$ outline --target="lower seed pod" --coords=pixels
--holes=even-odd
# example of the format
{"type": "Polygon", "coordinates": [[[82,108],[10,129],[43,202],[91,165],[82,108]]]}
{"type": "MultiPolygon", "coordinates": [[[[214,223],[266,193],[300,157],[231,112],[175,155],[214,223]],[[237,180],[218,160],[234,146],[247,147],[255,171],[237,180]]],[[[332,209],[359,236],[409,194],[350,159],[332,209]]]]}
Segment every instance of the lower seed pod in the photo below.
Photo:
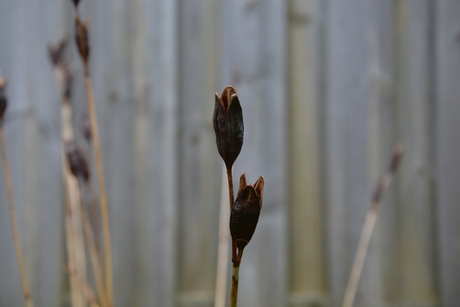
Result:
{"type": "Polygon", "coordinates": [[[253,235],[258,222],[259,217],[262,206],[262,201],[264,185],[264,180],[263,176],[260,176],[254,185],[247,184],[246,181],[245,174],[243,174],[240,179],[240,185],[237,197],[231,212],[230,221],[230,230],[232,238],[236,243],[237,247],[241,250],[244,249],[251,239],[253,235]]]}

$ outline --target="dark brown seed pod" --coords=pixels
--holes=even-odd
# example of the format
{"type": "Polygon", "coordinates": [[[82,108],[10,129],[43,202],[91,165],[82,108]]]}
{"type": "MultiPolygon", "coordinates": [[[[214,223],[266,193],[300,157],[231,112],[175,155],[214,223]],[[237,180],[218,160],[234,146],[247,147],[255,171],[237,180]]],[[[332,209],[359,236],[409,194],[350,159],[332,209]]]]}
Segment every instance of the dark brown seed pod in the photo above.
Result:
{"type": "Polygon", "coordinates": [[[88,21],[82,22],[78,16],[77,16],[75,20],[76,32],[76,42],[80,55],[85,63],[88,61],[89,55],[89,49],[88,28],[88,21]]]}
{"type": "Polygon", "coordinates": [[[67,158],[68,160],[70,169],[73,175],[78,178],[80,176],[86,181],[90,180],[89,179],[89,170],[88,166],[87,161],[83,153],[79,148],[72,144],[67,144],[66,149],[67,158]]]}
{"type": "Polygon", "coordinates": [[[6,85],[7,82],[6,79],[4,79],[0,78],[0,125],[3,121],[3,119],[4,113],[7,107],[6,85]]]}
{"type": "Polygon", "coordinates": [[[231,169],[241,150],[243,144],[244,128],[242,109],[238,97],[234,88],[230,86],[227,86],[220,96],[216,92],[215,99],[215,106],[213,120],[213,124],[216,136],[216,142],[219,153],[226,165],[227,169],[231,169]]]}
{"type": "Polygon", "coordinates": [[[254,185],[248,185],[246,181],[245,174],[243,174],[240,179],[240,185],[236,200],[231,212],[230,221],[230,230],[232,238],[236,243],[237,246],[240,251],[244,249],[251,239],[253,235],[257,225],[262,205],[264,182],[263,176],[259,176],[254,185]]]}

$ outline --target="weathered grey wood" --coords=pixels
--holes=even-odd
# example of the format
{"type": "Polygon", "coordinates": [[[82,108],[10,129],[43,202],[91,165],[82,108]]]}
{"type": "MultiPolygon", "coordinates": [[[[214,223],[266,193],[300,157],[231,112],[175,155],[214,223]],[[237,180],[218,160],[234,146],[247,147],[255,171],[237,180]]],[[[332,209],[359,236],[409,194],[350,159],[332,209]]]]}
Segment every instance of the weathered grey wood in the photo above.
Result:
{"type": "MultiPolygon", "coordinates": [[[[232,1],[104,0],[82,1],[81,16],[90,20],[91,66],[104,157],[113,238],[115,306],[213,306],[222,161],[217,153],[212,126],[213,94],[229,84],[236,86],[243,108],[246,132],[242,153],[234,167],[235,184],[244,171],[251,183],[262,173],[266,181],[264,204],[258,228],[242,259],[239,302],[241,306],[340,306],[373,187],[387,163],[393,143],[400,141],[407,150],[400,171],[384,198],[354,306],[455,306],[459,300],[460,274],[458,189],[460,152],[458,114],[460,54],[459,28],[460,4],[457,0],[427,1],[304,0],[232,1]]],[[[11,104],[5,125],[21,234],[35,306],[62,306],[68,302],[66,278],[59,266],[65,263],[59,141],[59,91],[44,47],[65,33],[73,37],[73,11],[71,1],[0,1],[0,74],[10,79],[8,88],[11,104]]],[[[23,302],[9,222],[3,176],[0,176],[0,306],[22,306],[23,302]]],[[[67,55],[75,74],[73,103],[76,124],[87,107],[81,65],[72,39],[67,55]]],[[[84,144],[81,134],[76,134],[79,144],[84,144]]]]}
{"type": "Polygon", "coordinates": [[[178,73],[179,91],[179,154],[177,192],[179,190],[179,209],[181,213],[179,217],[178,260],[178,289],[177,306],[213,306],[217,257],[218,227],[222,163],[217,151],[212,123],[214,104],[214,92],[219,91],[217,75],[219,48],[217,2],[212,0],[200,1],[183,0],[178,2],[179,40],[179,69],[178,73]]]}
{"type": "Polygon", "coordinates": [[[289,302],[290,306],[325,306],[327,290],[327,284],[325,266],[325,248],[323,231],[325,219],[323,217],[322,177],[321,168],[323,164],[321,155],[322,149],[322,139],[321,128],[323,89],[322,82],[324,77],[325,65],[323,54],[325,49],[323,37],[325,17],[324,3],[320,1],[311,1],[298,0],[290,1],[289,16],[290,49],[289,54],[289,124],[286,128],[290,129],[289,138],[289,166],[288,170],[290,217],[290,224],[289,257],[290,287],[289,302]]]}
{"type": "Polygon", "coordinates": [[[264,203],[258,225],[252,240],[245,250],[240,270],[239,305],[244,306],[285,306],[287,302],[288,279],[287,254],[287,204],[286,161],[287,156],[286,125],[286,74],[287,67],[286,54],[286,2],[277,0],[268,1],[223,1],[220,16],[222,27],[222,85],[235,83],[243,109],[245,125],[244,147],[234,167],[236,179],[245,171],[249,183],[254,182],[260,174],[265,177],[264,203]]]}
{"type": "MultiPolygon", "coordinates": [[[[61,5],[59,1],[49,1],[45,3],[38,3],[31,1],[1,1],[0,6],[0,73],[10,80],[8,91],[11,106],[8,111],[5,126],[8,149],[13,175],[13,187],[27,272],[34,301],[36,306],[58,306],[61,289],[61,277],[62,219],[60,167],[58,98],[53,73],[49,63],[45,44],[56,36],[60,29],[59,16],[61,5]]],[[[2,194],[0,204],[1,209],[0,264],[0,306],[19,306],[24,305],[12,240],[5,199],[3,176],[0,176],[2,194]]]]}
{"type": "Polygon", "coordinates": [[[177,149],[177,132],[178,128],[177,113],[178,100],[177,87],[177,8],[174,1],[159,0],[155,1],[141,1],[131,17],[137,21],[137,31],[145,34],[137,38],[134,46],[136,54],[132,55],[135,93],[137,97],[137,109],[135,133],[136,163],[136,203],[140,205],[137,216],[139,241],[138,271],[135,276],[139,283],[138,289],[134,294],[136,306],[176,306],[175,293],[177,270],[176,254],[178,207],[177,175],[178,171],[177,163],[179,155],[177,149]],[[139,21],[142,11],[146,16],[139,21]]]}
{"type": "Polygon", "coordinates": [[[460,229],[458,219],[460,215],[460,209],[458,202],[460,195],[460,190],[458,184],[460,176],[460,164],[458,158],[460,154],[460,122],[457,115],[460,111],[459,99],[460,95],[460,60],[459,53],[460,21],[457,17],[460,13],[460,2],[453,0],[436,1],[435,14],[435,62],[437,66],[435,72],[436,79],[434,112],[436,121],[435,132],[436,148],[435,152],[436,162],[436,212],[438,228],[438,236],[440,280],[441,300],[443,306],[455,306],[460,301],[460,294],[458,290],[460,286],[460,229]]]}
{"type": "MultiPolygon", "coordinates": [[[[134,144],[135,102],[132,65],[130,57],[132,53],[132,44],[135,37],[136,28],[132,26],[133,21],[130,17],[133,7],[124,1],[82,2],[81,17],[90,19],[90,44],[91,48],[90,63],[90,73],[92,78],[101,140],[104,169],[106,177],[106,185],[111,226],[113,270],[113,300],[117,306],[127,306],[132,304],[134,298],[133,294],[139,287],[138,281],[135,275],[138,263],[132,255],[139,245],[139,238],[133,231],[137,224],[135,220],[134,169],[134,144]]],[[[86,97],[78,102],[86,109],[86,97]]],[[[81,62],[80,58],[76,57],[80,66],[81,62]]],[[[80,90],[85,91],[83,86],[80,90]]]]}
{"type": "MultiPolygon", "coordinates": [[[[384,62],[380,53],[381,25],[379,21],[379,14],[388,14],[388,6],[366,1],[330,1],[328,7],[327,46],[327,80],[325,125],[326,133],[326,163],[327,177],[326,190],[328,214],[328,249],[329,259],[328,264],[331,306],[337,306],[341,304],[355,254],[365,215],[370,205],[371,194],[378,177],[383,170],[380,166],[381,155],[381,146],[379,104],[384,102],[380,87],[385,71],[382,67],[384,62]]],[[[370,244],[355,300],[355,306],[384,306],[381,289],[380,251],[378,247],[378,230],[370,244]]]]}

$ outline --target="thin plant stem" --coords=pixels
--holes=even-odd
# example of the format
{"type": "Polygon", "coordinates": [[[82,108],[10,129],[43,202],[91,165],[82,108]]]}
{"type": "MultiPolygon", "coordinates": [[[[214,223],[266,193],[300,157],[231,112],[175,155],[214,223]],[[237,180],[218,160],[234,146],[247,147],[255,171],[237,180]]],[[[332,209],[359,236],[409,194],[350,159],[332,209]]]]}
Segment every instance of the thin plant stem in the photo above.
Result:
{"type": "Polygon", "coordinates": [[[85,60],[84,65],[84,72],[88,105],[88,111],[90,119],[93,144],[94,149],[97,175],[98,181],[100,202],[101,214],[103,231],[104,253],[105,277],[106,286],[109,306],[112,306],[112,298],[113,294],[112,285],[112,262],[111,247],[110,228],[108,210],[105,182],[102,160],[101,148],[98,127],[91,79],[89,73],[89,65],[85,60]]]}
{"type": "Polygon", "coordinates": [[[241,260],[243,253],[244,249],[238,249],[238,253],[236,257],[232,259],[232,280],[230,294],[230,307],[236,307],[237,305],[238,294],[239,278],[239,271],[241,260]]]}
{"type": "Polygon", "coordinates": [[[98,296],[100,301],[101,307],[107,307],[108,305],[107,296],[103,277],[102,268],[96,245],[95,240],[94,234],[91,227],[89,217],[84,207],[83,202],[81,202],[81,212],[83,227],[85,234],[91,264],[95,280],[98,296]]]}
{"type": "Polygon", "coordinates": [[[230,211],[232,210],[234,202],[234,198],[233,181],[233,177],[231,168],[227,168],[228,189],[229,191],[229,201],[230,211]]]}
{"type": "MultiPolygon", "coordinates": [[[[66,240],[67,258],[69,270],[74,270],[75,266],[76,268],[75,252],[74,233],[72,225],[72,220],[70,204],[70,200],[67,192],[68,188],[66,183],[64,184],[66,191],[65,201],[66,207],[65,220],[66,240]]],[[[71,296],[72,306],[81,306],[81,300],[80,291],[77,290],[79,286],[77,281],[69,275],[69,280],[71,292],[71,296]]],[[[65,169],[65,162],[63,158],[62,164],[65,169]]]]}
{"type": "Polygon", "coordinates": [[[231,283],[230,300],[230,307],[237,307],[238,292],[239,278],[239,271],[240,265],[238,264],[232,266],[232,279],[231,283]]]}
{"type": "Polygon", "coordinates": [[[228,268],[229,238],[228,224],[229,216],[226,193],[227,193],[227,180],[225,174],[225,168],[222,176],[221,199],[220,207],[218,243],[218,258],[217,263],[216,286],[214,303],[214,307],[225,307],[226,300],[227,278],[228,268]]]}
{"type": "MultiPolygon", "coordinates": [[[[72,174],[68,162],[65,157],[66,155],[65,148],[66,144],[73,144],[74,139],[74,135],[72,123],[72,111],[70,103],[70,98],[66,92],[70,76],[69,72],[64,64],[55,65],[55,73],[63,92],[60,108],[61,118],[61,160],[66,199],[66,217],[65,221],[66,225],[66,232],[68,260],[70,269],[79,273],[80,278],[86,278],[86,256],[82,227],[80,206],[79,205],[81,197],[78,181],[72,174]]],[[[72,305],[78,307],[85,306],[84,289],[81,289],[79,284],[70,278],[72,305]]]]}
{"type": "MultiPolygon", "coordinates": [[[[96,200],[94,197],[93,191],[91,183],[91,176],[85,184],[88,198],[89,206],[89,212],[90,223],[92,227],[93,235],[98,256],[102,264],[101,249],[100,235],[99,218],[98,209],[96,200]]],[[[91,165],[90,155],[88,155],[88,165],[91,165]]]]}
{"type": "Polygon", "coordinates": [[[399,164],[403,153],[403,149],[401,145],[394,146],[393,155],[390,164],[385,174],[381,178],[376,187],[370,208],[367,213],[364,225],[361,234],[359,244],[347,285],[342,306],[343,307],[352,307],[353,305],[364,262],[366,257],[371,236],[372,235],[383,194],[390,184],[399,164]]]}
{"type": "MultiPolygon", "coordinates": [[[[227,173],[228,186],[229,194],[229,201],[230,213],[233,208],[234,203],[234,199],[233,180],[233,176],[231,167],[226,169],[227,173]]],[[[233,260],[236,256],[236,243],[232,238],[232,258],[233,260]]]]}
{"type": "Polygon", "coordinates": [[[0,119],[0,145],[5,178],[9,211],[13,236],[14,243],[16,251],[16,255],[23,291],[24,296],[27,307],[33,307],[33,302],[31,294],[28,280],[26,274],[24,259],[20,241],[19,230],[17,221],[17,217],[14,204],[13,197],[13,191],[12,184],[10,167],[6,149],[6,145],[2,123],[3,119],[0,119]]]}
{"type": "Polygon", "coordinates": [[[82,290],[83,296],[85,300],[89,303],[91,307],[101,307],[101,305],[97,302],[96,297],[92,289],[88,283],[74,270],[73,270],[68,266],[62,266],[62,268],[69,276],[71,280],[78,284],[82,290]]]}

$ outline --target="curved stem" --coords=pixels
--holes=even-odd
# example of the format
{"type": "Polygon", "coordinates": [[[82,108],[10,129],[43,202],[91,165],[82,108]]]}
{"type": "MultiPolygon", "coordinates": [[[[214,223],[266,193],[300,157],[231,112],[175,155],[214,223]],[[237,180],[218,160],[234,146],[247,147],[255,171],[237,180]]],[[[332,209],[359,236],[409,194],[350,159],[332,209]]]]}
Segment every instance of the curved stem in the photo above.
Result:
{"type": "Polygon", "coordinates": [[[17,221],[17,217],[14,205],[13,198],[13,191],[11,179],[11,173],[8,158],[7,159],[6,145],[3,128],[1,125],[1,119],[0,121],[0,145],[6,185],[8,204],[10,216],[12,230],[14,243],[16,251],[16,255],[25,301],[27,307],[33,307],[33,302],[28,281],[26,274],[25,266],[24,261],[19,234],[19,229],[17,221]]]}

